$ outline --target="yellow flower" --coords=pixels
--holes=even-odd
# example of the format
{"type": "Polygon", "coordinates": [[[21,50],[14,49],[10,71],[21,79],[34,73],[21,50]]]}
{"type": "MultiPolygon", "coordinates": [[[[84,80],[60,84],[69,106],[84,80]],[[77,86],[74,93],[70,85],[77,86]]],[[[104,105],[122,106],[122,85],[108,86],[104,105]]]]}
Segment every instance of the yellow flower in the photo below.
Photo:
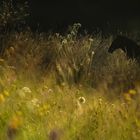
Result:
{"type": "Polygon", "coordinates": [[[5,92],[3,92],[5,96],[9,96],[9,92],[5,90],[3,91],[5,92]]]}
{"type": "Polygon", "coordinates": [[[17,115],[14,115],[10,121],[9,126],[11,129],[16,129],[20,127],[22,123],[22,121],[21,116],[17,115]]]}
{"type": "Polygon", "coordinates": [[[137,94],[136,90],[132,89],[130,89],[128,93],[131,95],[136,95],[137,94]]]}
{"type": "Polygon", "coordinates": [[[2,103],[6,100],[5,99],[3,95],[4,94],[0,94],[0,103],[2,103]]]}

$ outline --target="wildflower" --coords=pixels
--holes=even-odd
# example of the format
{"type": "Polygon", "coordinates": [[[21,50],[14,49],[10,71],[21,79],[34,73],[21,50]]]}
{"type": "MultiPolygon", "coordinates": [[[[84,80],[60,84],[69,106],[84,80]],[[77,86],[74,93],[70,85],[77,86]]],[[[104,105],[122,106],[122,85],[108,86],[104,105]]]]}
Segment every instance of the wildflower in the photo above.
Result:
{"type": "Polygon", "coordinates": [[[35,112],[37,108],[38,109],[40,106],[40,104],[38,99],[37,98],[33,98],[33,99],[27,102],[26,101],[26,106],[29,111],[31,112],[35,112]]]}
{"type": "Polygon", "coordinates": [[[59,37],[61,35],[59,33],[55,33],[56,37],[59,37]]]}
{"type": "Polygon", "coordinates": [[[21,116],[17,115],[14,115],[10,121],[8,127],[7,134],[8,138],[12,140],[13,139],[15,138],[18,131],[18,128],[21,126],[22,122],[21,116]]]}
{"type": "Polygon", "coordinates": [[[63,82],[60,84],[64,87],[67,85],[65,84],[67,83],[63,82]]]}
{"type": "Polygon", "coordinates": [[[69,33],[67,36],[68,39],[71,39],[71,35],[69,33]]]}
{"type": "Polygon", "coordinates": [[[81,27],[82,26],[81,23],[74,23],[74,26],[77,27],[81,27]]]}
{"type": "Polygon", "coordinates": [[[67,44],[67,40],[65,38],[62,42],[63,45],[67,44]]]}
{"type": "Polygon", "coordinates": [[[90,40],[88,41],[93,42],[93,39],[91,38],[88,39],[90,40]]]}
{"type": "Polygon", "coordinates": [[[115,108],[115,104],[111,104],[113,108],[115,108]]]}
{"type": "Polygon", "coordinates": [[[92,55],[96,54],[94,53],[96,52],[92,51],[92,55]]]}
{"type": "Polygon", "coordinates": [[[103,101],[102,98],[99,98],[99,104],[101,105],[103,101]]]}
{"type": "Polygon", "coordinates": [[[22,120],[20,115],[14,115],[10,121],[9,126],[10,128],[17,129],[20,125],[21,127],[22,121],[22,120]]]}
{"type": "Polygon", "coordinates": [[[38,107],[39,107],[39,100],[36,98],[35,98],[31,100],[32,105],[38,107]]]}
{"type": "Polygon", "coordinates": [[[10,47],[9,50],[10,53],[13,54],[14,54],[15,50],[14,47],[10,47]]]}
{"type": "Polygon", "coordinates": [[[48,89],[48,93],[52,93],[54,91],[52,89],[48,89]]]}
{"type": "Polygon", "coordinates": [[[61,71],[61,67],[60,64],[56,64],[56,67],[58,71],[61,71]]]}
{"type": "Polygon", "coordinates": [[[86,100],[85,99],[84,97],[79,97],[78,99],[79,103],[80,103],[84,104],[86,100]]]}
{"type": "Polygon", "coordinates": [[[43,116],[47,114],[48,114],[49,109],[48,111],[49,107],[49,105],[45,104],[41,106],[37,109],[37,112],[39,116],[43,116]]]}
{"type": "Polygon", "coordinates": [[[131,95],[136,95],[137,92],[135,91],[137,90],[131,89],[129,91],[130,96],[131,95]]]}
{"type": "Polygon", "coordinates": [[[3,95],[4,94],[0,94],[0,103],[2,103],[6,100],[5,99],[3,95]]]}
{"type": "Polygon", "coordinates": [[[5,92],[3,92],[5,96],[9,96],[9,92],[5,90],[3,91],[5,92]]]}
{"type": "Polygon", "coordinates": [[[31,93],[31,91],[29,87],[23,87],[22,90],[23,91],[26,93],[31,93]]]}
{"type": "Polygon", "coordinates": [[[100,102],[104,101],[103,100],[100,96],[98,100],[100,101],[98,102],[100,102]]]}

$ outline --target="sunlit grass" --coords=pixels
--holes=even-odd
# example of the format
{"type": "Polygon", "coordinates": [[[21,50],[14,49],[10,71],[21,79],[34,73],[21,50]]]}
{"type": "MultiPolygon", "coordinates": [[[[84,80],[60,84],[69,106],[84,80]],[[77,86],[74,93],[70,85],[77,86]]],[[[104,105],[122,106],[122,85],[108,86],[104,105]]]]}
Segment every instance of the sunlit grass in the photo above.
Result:
{"type": "Polygon", "coordinates": [[[122,100],[117,99],[113,101],[109,101],[106,97],[94,89],[80,88],[73,87],[69,88],[66,86],[62,87],[56,86],[52,88],[45,85],[41,88],[36,84],[33,89],[28,87],[24,87],[22,88],[17,86],[16,89],[11,89],[8,91],[10,95],[6,95],[2,94],[4,99],[1,100],[0,104],[1,108],[0,115],[1,120],[0,125],[0,135],[1,139],[6,139],[6,137],[17,139],[24,139],[22,140],[31,139],[53,139],[53,137],[59,137],[62,139],[112,139],[139,139],[140,133],[139,107],[139,102],[132,98],[128,100],[126,97],[121,99],[122,100]]]}
{"type": "Polygon", "coordinates": [[[55,140],[61,139],[64,140],[135,140],[139,140],[140,134],[140,118],[139,107],[140,87],[139,64],[134,60],[128,60],[123,52],[117,51],[112,55],[107,52],[109,46],[112,40],[112,36],[106,37],[106,38],[99,35],[78,35],[78,30],[81,24],[75,24],[70,31],[70,32],[65,35],[60,35],[59,33],[47,35],[43,34],[33,33],[29,30],[18,33],[17,32],[9,34],[9,38],[6,37],[5,48],[0,60],[0,139],[5,140],[48,140],[46,139],[55,140]]]}

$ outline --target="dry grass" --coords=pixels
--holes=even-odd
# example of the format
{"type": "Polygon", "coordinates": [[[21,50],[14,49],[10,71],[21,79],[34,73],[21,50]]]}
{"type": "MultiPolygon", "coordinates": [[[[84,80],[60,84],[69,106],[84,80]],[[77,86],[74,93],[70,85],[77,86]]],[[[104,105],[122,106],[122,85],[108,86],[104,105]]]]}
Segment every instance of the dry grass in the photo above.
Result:
{"type": "Polygon", "coordinates": [[[94,140],[92,139],[100,140],[104,139],[105,140],[138,140],[140,136],[139,102],[140,92],[140,78],[139,73],[140,67],[136,61],[127,59],[124,53],[119,50],[112,54],[107,52],[109,46],[112,40],[112,36],[104,38],[104,37],[97,35],[88,35],[82,36],[78,35],[78,29],[81,24],[75,24],[72,28],[69,33],[63,36],[59,34],[55,34],[49,35],[33,33],[30,30],[18,33],[17,32],[10,34],[8,38],[5,38],[5,48],[0,60],[0,115],[0,139],[19,140],[48,140],[46,139],[55,140],[61,139],[68,140],[94,140]]]}

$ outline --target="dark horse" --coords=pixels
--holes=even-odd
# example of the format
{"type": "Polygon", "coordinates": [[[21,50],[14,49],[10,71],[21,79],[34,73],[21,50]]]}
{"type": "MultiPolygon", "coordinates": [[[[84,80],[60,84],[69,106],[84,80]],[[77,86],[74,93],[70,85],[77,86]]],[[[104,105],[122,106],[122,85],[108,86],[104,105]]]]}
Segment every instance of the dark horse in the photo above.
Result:
{"type": "Polygon", "coordinates": [[[113,53],[115,50],[120,49],[121,49],[126,53],[127,57],[133,59],[140,60],[140,48],[139,44],[138,46],[136,42],[126,37],[122,36],[117,36],[116,38],[112,43],[108,50],[109,53],[113,53]]]}

